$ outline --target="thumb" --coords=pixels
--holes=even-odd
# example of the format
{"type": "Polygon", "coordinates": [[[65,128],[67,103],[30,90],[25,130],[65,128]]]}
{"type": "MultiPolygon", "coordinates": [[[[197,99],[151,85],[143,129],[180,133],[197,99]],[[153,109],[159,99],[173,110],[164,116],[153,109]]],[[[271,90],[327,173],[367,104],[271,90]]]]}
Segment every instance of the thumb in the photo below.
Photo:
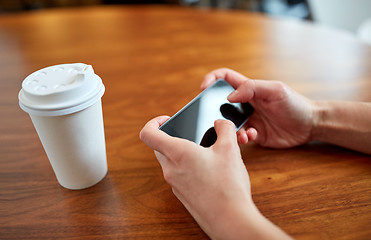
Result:
{"type": "Polygon", "coordinates": [[[248,80],[243,83],[234,91],[228,96],[228,100],[231,102],[242,102],[244,103],[250,101],[254,96],[254,81],[252,80],[248,80]]]}
{"type": "Polygon", "coordinates": [[[222,145],[227,144],[228,146],[231,142],[232,143],[237,145],[237,140],[236,127],[233,122],[232,122],[228,120],[217,120],[214,122],[214,126],[217,136],[217,140],[215,144],[218,145],[222,145]]]}
{"type": "Polygon", "coordinates": [[[279,81],[254,80],[248,79],[243,83],[234,91],[227,97],[230,102],[243,102],[243,103],[251,101],[253,99],[270,101],[279,100],[287,96],[290,89],[287,85],[279,81]]]}

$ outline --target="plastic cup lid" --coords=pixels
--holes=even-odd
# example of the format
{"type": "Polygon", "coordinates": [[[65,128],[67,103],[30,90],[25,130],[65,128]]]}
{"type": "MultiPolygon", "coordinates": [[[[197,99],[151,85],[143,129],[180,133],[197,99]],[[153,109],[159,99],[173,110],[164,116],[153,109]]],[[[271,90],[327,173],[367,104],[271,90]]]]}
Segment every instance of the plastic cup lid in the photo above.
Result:
{"type": "Polygon", "coordinates": [[[72,64],[64,64],[47,67],[31,74],[25,78],[22,84],[22,88],[19,93],[19,104],[22,109],[30,114],[45,116],[57,116],[69,114],[82,110],[94,104],[103,96],[105,89],[100,77],[94,73],[92,66],[81,63],[76,63],[72,64]]]}

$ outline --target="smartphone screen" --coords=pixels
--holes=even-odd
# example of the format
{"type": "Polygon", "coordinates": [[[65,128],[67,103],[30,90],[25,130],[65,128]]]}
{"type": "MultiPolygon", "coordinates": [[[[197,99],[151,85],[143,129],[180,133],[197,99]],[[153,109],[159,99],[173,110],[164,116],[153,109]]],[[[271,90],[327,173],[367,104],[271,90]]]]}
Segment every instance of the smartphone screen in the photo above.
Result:
{"type": "Polygon", "coordinates": [[[246,122],[253,112],[253,107],[248,103],[230,103],[227,99],[228,95],[235,90],[231,85],[224,80],[220,79],[202,92],[184,107],[161,126],[160,129],[171,136],[187,139],[205,147],[208,147],[215,143],[217,137],[214,128],[214,121],[218,119],[227,119],[232,121],[236,127],[236,131],[240,129],[246,122]]]}

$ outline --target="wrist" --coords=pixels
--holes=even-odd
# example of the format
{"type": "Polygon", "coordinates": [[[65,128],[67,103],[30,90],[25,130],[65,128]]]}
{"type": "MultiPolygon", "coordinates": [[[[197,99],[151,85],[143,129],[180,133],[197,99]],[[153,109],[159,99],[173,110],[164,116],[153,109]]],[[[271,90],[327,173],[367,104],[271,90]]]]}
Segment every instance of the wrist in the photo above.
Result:
{"type": "Polygon", "coordinates": [[[250,196],[249,200],[232,201],[228,203],[219,211],[218,216],[217,224],[212,224],[208,232],[209,236],[214,240],[221,239],[226,239],[231,240],[236,239],[251,239],[246,237],[246,233],[250,232],[251,226],[254,219],[259,219],[261,214],[257,209],[250,196]]]}
{"type": "Polygon", "coordinates": [[[370,123],[371,115],[371,103],[338,101],[313,101],[312,120],[312,127],[310,140],[315,140],[329,143],[369,154],[371,153],[370,147],[371,131],[370,123]]]}
{"type": "Polygon", "coordinates": [[[230,240],[239,239],[291,239],[289,235],[288,235],[262,215],[258,209],[252,201],[241,206],[233,207],[233,210],[229,210],[227,216],[224,220],[224,231],[214,235],[209,235],[213,239],[226,239],[230,240]]]}
{"type": "Polygon", "coordinates": [[[313,101],[312,108],[312,126],[310,140],[313,141],[318,140],[316,141],[321,140],[323,135],[324,135],[324,128],[327,110],[328,109],[327,102],[323,101],[313,101]]]}

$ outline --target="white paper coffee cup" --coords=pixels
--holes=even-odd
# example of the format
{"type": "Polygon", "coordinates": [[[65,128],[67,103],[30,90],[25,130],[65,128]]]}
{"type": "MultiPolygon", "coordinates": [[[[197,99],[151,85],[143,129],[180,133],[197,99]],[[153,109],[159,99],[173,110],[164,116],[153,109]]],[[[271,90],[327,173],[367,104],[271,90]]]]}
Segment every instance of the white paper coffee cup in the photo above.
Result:
{"type": "Polygon", "coordinates": [[[22,84],[22,89],[19,93],[19,106],[29,114],[40,139],[59,183],[64,187],[70,189],[81,189],[89,187],[99,182],[107,174],[107,164],[101,99],[105,90],[102,80],[94,72],[92,66],[80,63],[65,64],[48,67],[37,71],[25,78],[22,84]]]}

